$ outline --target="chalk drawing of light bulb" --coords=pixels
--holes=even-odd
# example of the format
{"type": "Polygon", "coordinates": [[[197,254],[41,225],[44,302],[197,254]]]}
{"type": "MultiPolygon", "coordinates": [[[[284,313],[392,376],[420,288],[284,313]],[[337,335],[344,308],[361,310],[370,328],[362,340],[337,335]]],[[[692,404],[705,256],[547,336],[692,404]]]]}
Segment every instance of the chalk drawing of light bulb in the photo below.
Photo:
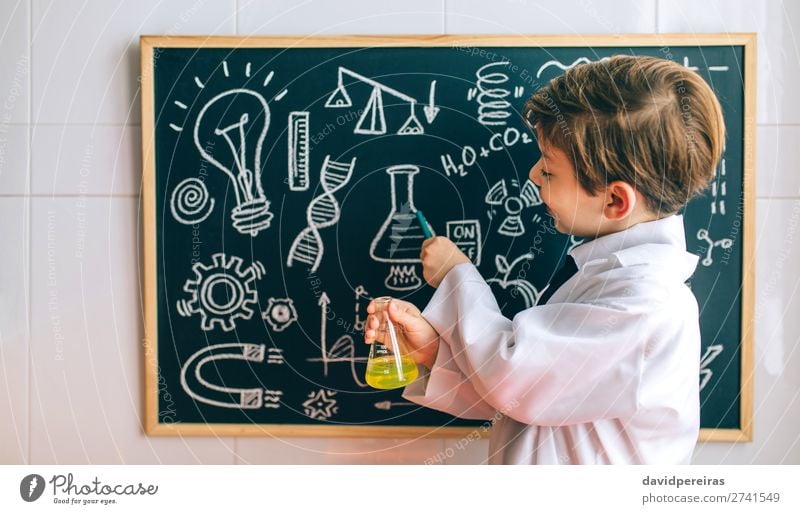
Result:
{"type": "Polygon", "coordinates": [[[234,227],[239,233],[252,236],[269,227],[273,216],[269,209],[270,203],[266,198],[261,180],[261,156],[263,144],[270,124],[270,109],[263,95],[248,89],[238,88],[225,91],[215,96],[204,105],[197,118],[194,128],[194,142],[202,157],[228,176],[232,184],[236,202],[230,214],[234,227]]]}

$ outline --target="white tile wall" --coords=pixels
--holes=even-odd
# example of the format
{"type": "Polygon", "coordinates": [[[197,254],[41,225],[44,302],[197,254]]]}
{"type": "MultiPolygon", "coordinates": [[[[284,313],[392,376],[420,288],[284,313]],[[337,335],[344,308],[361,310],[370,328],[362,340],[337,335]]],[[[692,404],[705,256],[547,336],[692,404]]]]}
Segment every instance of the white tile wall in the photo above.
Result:
{"type": "Polygon", "coordinates": [[[102,195],[138,195],[141,187],[141,130],[140,126],[76,125],[37,125],[33,131],[31,148],[32,192],[36,194],[57,195],[67,194],[102,195]]]}
{"type": "Polygon", "coordinates": [[[0,232],[4,241],[0,246],[0,329],[0,464],[23,464],[28,462],[29,415],[28,373],[29,323],[28,309],[29,303],[29,222],[28,215],[30,198],[24,197],[0,198],[0,232]]]}
{"type": "Polygon", "coordinates": [[[440,452],[442,448],[442,441],[438,439],[421,439],[413,440],[377,438],[373,439],[330,438],[326,439],[299,438],[266,439],[242,438],[237,441],[237,463],[242,464],[424,464],[429,457],[440,452]]]}
{"type": "Polygon", "coordinates": [[[29,168],[29,127],[25,125],[4,125],[0,124],[0,195],[23,195],[30,192],[29,168]]]}
{"type": "Polygon", "coordinates": [[[794,1],[768,0],[757,2],[745,0],[719,0],[707,1],[700,4],[691,0],[659,1],[658,28],[659,32],[758,32],[757,79],[757,119],[759,123],[800,123],[800,100],[797,96],[797,89],[800,82],[800,42],[796,31],[800,25],[800,3],[794,1]]]}
{"type": "Polygon", "coordinates": [[[33,84],[33,123],[138,123],[140,119],[137,78],[139,69],[138,39],[141,34],[233,34],[235,30],[234,0],[172,0],[168,2],[157,0],[128,0],[109,2],[94,0],[33,0],[33,84]]]}
{"type": "Polygon", "coordinates": [[[796,421],[800,416],[800,366],[797,316],[800,275],[796,215],[800,198],[798,134],[800,103],[795,96],[800,70],[794,28],[800,23],[800,3],[785,1],[748,2],[743,0],[721,2],[573,0],[549,1],[408,0],[397,4],[358,0],[292,2],[288,0],[124,0],[8,0],[0,4],[0,92],[0,263],[0,437],[0,463],[422,463],[443,454],[447,464],[481,463],[488,453],[487,441],[351,439],[186,438],[144,437],[141,428],[141,386],[142,368],[138,241],[139,145],[138,36],[147,33],[181,34],[506,33],[583,33],[729,31],[759,31],[758,104],[758,241],[755,441],[749,444],[706,443],[697,449],[696,463],[800,463],[796,421]]]}
{"type": "Polygon", "coordinates": [[[757,202],[756,309],[754,380],[754,443],[733,445],[716,443],[708,443],[698,446],[692,462],[701,464],[795,464],[800,463],[800,432],[797,427],[800,420],[800,320],[797,315],[800,310],[800,207],[800,198],[792,199],[762,199],[757,202]]]}
{"type": "Polygon", "coordinates": [[[567,34],[630,33],[653,32],[655,28],[655,0],[622,0],[611,4],[605,1],[591,0],[568,1],[500,0],[489,2],[478,0],[447,0],[446,31],[451,34],[567,34]]]}
{"type": "Polygon", "coordinates": [[[30,7],[28,0],[7,0],[0,3],[0,71],[0,127],[12,123],[28,123],[30,64],[31,60],[29,51],[30,7]]]}
{"type": "Polygon", "coordinates": [[[44,464],[69,463],[81,464],[96,463],[233,463],[233,439],[199,438],[175,439],[142,437],[143,358],[139,275],[138,198],[70,197],[38,197],[33,199],[32,210],[31,316],[38,321],[33,324],[31,339],[31,463],[44,464]]]}
{"type": "Polygon", "coordinates": [[[313,0],[301,2],[290,0],[241,0],[238,15],[238,34],[301,35],[361,34],[436,34],[443,33],[444,0],[405,0],[401,2],[377,2],[373,0],[351,0],[344,2],[334,2],[326,0],[313,0]]]}
{"type": "Polygon", "coordinates": [[[800,143],[800,126],[776,126],[758,126],[757,131],[757,193],[759,197],[795,197],[800,196],[800,143]]]}
{"type": "Polygon", "coordinates": [[[489,456],[489,438],[474,440],[463,439],[450,439],[444,440],[444,447],[443,451],[444,461],[445,465],[480,464],[485,464],[489,456]]]}

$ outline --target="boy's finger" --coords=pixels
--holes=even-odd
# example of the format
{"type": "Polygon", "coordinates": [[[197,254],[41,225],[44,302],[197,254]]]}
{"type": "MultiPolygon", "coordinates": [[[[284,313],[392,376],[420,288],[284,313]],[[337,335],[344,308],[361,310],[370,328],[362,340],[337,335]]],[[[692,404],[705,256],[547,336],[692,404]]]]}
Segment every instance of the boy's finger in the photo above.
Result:
{"type": "Polygon", "coordinates": [[[390,303],[389,308],[389,316],[392,321],[401,325],[401,326],[405,326],[414,321],[416,317],[414,315],[406,306],[397,305],[393,303],[390,303]]]}
{"type": "Polygon", "coordinates": [[[378,328],[379,324],[377,317],[370,315],[368,318],[367,325],[368,329],[372,329],[373,330],[378,328]]]}

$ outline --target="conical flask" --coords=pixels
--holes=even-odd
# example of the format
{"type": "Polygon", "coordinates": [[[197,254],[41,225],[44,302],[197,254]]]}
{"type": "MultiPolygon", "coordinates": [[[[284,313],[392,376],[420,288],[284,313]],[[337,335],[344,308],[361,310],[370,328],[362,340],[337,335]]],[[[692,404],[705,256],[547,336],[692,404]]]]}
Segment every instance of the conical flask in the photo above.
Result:
{"type": "Polygon", "coordinates": [[[377,389],[393,389],[403,387],[414,381],[418,376],[417,366],[409,354],[409,349],[404,335],[401,329],[392,322],[388,314],[388,307],[392,297],[380,297],[375,300],[376,310],[375,314],[379,320],[376,339],[371,345],[366,371],[366,383],[377,389]]]}

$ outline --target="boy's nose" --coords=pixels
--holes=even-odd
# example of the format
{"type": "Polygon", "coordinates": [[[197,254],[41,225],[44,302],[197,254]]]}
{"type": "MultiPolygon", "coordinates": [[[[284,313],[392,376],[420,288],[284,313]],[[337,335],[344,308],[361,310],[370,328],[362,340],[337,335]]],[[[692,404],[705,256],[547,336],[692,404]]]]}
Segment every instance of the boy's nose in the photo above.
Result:
{"type": "Polygon", "coordinates": [[[529,173],[529,178],[537,187],[541,187],[539,174],[537,173],[537,169],[538,161],[531,169],[529,173]]]}

